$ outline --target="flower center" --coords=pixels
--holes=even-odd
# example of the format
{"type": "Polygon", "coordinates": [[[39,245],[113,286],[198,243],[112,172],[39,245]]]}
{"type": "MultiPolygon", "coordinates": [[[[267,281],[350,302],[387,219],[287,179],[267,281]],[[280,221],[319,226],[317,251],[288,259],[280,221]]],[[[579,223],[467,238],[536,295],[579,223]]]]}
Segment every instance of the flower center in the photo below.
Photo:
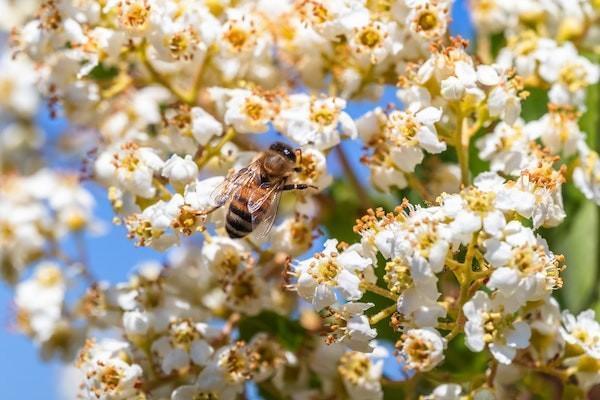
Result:
{"type": "Polygon", "coordinates": [[[224,35],[224,39],[230,44],[233,49],[240,52],[249,41],[250,36],[247,30],[237,25],[231,25],[230,27],[224,35]]]}
{"type": "Polygon", "coordinates": [[[254,121],[258,121],[262,119],[264,114],[264,109],[263,105],[259,102],[250,98],[248,98],[245,103],[244,107],[244,111],[247,116],[254,121]]]}
{"type": "Polygon", "coordinates": [[[311,115],[311,120],[322,126],[330,126],[335,122],[336,118],[336,114],[330,109],[324,106],[323,106],[318,109],[313,111],[311,115]]]}
{"type": "Polygon", "coordinates": [[[500,333],[503,327],[505,327],[507,324],[503,318],[502,313],[498,312],[485,312],[482,316],[483,320],[484,336],[483,338],[486,343],[490,343],[494,341],[500,337],[500,333]]]}
{"type": "Polygon", "coordinates": [[[126,4],[127,10],[122,16],[121,20],[122,20],[123,25],[136,29],[140,29],[144,27],[147,22],[150,11],[150,5],[146,3],[146,1],[132,3],[128,1],[126,4]]]}
{"type": "Polygon", "coordinates": [[[338,367],[338,371],[345,380],[355,385],[364,380],[368,375],[371,365],[371,361],[365,354],[357,352],[349,352],[344,354],[340,360],[340,363],[338,367]]]}
{"type": "Polygon", "coordinates": [[[230,349],[220,361],[220,363],[227,374],[226,376],[229,381],[235,383],[240,383],[249,378],[249,368],[246,357],[242,351],[243,347],[243,343],[238,342],[234,348],[230,349]]]}
{"type": "Polygon", "coordinates": [[[417,21],[417,24],[420,30],[424,31],[428,31],[432,30],[436,27],[438,23],[438,19],[435,13],[430,11],[425,11],[420,14],[417,21]]]}
{"type": "Polygon", "coordinates": [[[473,212],[482,215],[484,215],[494,210],[495,193],[491,192],[486,192],[479,190],[475,188],[469,188],[463,192],[463,197],[467,203],[467,207],[473,212]]]}
{"type": "Polygon", "coordinates": [[[234,302],[241,303],[258,297],[258,291],[256,286],[255,275],[247,271],[243,271],[238,275],[230,282],[232,286],[231,286],[230,290],[227,291],[229,296],[234,302]]]}
{"type": "Polygon", "coordinates": [[[49,267],[44,267],[39,270],[36,275],[36,281],[41,285],[47,287],[51,287],[56,285],[62,282],[62,275],[60,269],[52,266],[47,266],[49,267]]]}
{"type": "Polygon", "coordinates": [[[384,275],[384,279],[390,291],[398,294],[413,286],[413,280],[409,268],[403,260],[399,258],[395,258],[394,260],[388,262],[385,267],[386,274],[384,275]]]}
{"type": "Polygon", "coordinates": [[[121,168],[123,168],[130,172],[134,172],[139,164],[139,159],[132,153],[127,153],[125,157],[121,160],[120,164],[121,168]]]}
{"type": "Polygon", "coordinates": [[[564,67],[560,70],[558,80],[566,86],[570,92],[574,92],[584,88],[587,86],[587,74],[583,66],[577,63],[570,63],[564,67]]]}
{"type": "Polygon", "coordinates": [[[123,376],[123,372],[121,369],[111,365],[108,365],[103,368],[100,375],[100,380],[107,392],[115,392],[118,388],[120,384],[121,380],[123,376]]]}
{"type": "Polygon", "coordinates": [[[361,30],[358,34],[358,40],[362,45],[370,48],[374,48],[380,44],[382,40],[382,36],[378,29],[372,26],[367,26],[361,30]]]}
{"type": "Polygon", "coordinates": [[[242,256],[232,249],[225,249],[222,253],[222,257],[220,262],[217,266],[217,270],[221,272],[225,276],[229,275],[235,271],[242,260],[242,256]]]}
{"type": "Polygon", "coordinates": [[[318,283],[329,284],[333,284],[334,279],[336,278],[340,270],[339,265],[332,259],[328,258],[327,260],[318,261],[318,264],[313,269],[313,276],[318,283]]]}

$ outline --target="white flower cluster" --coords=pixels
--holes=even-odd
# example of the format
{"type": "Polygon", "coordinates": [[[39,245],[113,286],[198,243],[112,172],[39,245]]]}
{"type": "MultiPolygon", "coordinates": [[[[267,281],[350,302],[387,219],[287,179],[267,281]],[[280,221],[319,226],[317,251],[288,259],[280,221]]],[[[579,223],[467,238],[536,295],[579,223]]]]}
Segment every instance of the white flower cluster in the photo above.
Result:
{"type": "Polygon", "coordinates": [[[475,185],[455,194],[440,196],[440,205],[426,208],[410,208],[397,214],[379,214],[366,216],[357,228],[363,240],[338,254],[334,242],[328,242],[324,251],[296,265],[295,272],[298,278],[295,286],[299,295],[312,302],[316,308],[330,307],[334,315],[347,323],[335,323],[337,330],[343,329],[339,336],[351,347],[358,350],[375,337],[364,314],[369,307],[360,303],[335,304],[341,300],[358,301],[373,282],[373,268],[377,266],[377,252],[385,259],[385,281],[389,290],[397,299],[397,328],[404,332],[400,351],[407,365],[420,370],[430,370],[442,361],[445,342],[436,329],[452,307],[441,300],[438,275],[449,269],[456,272],[460,284],[482,285],[484,278],[491,295],[479,290],[469,299],[463,298],[458,313],[464,313],[467,343],[472,350],[481,351],[487,344],[500,363],[511,363],[517,349],[528,346],[530,327],[524,321],[527,303],[547,300],[554,289],[561,287],[561,258],[549,251],[545,241],[518,219],[531,218],[535,221],[536,196],[513,181],[506,181],[492,173],[484,173],[475,179],[475,185]],[[468,268],[456,261],[458,254],[464,251],[468,268]],[[471,270],[472,260],[477,260],[478,270],[471,270]],[[351,306],[353,313],[346,317],[351,306]],[[418,338],[422,344],[413,344],[418,338]]]}
{"type": "Polygon", "coordinates": [[[372,179],[375,186],[387,192],[392,187],[404,188],[409,184],[407,178],[424,159],[424,153],[437,154],[446,150],[447,143],[461,147],[469,138],[459,134],[463,126],[467,123],[479,126],[485,117],[486,121],[498,119],[512,126],[521,112],[521,81],[512,76],[509,70],[497,64],[489,65],[478,65],[465,49],[466,43],[456,39],[451,45],[443,48],[434,48],[433,54],[416,69],[410,70],[399,81],[400,89],[396,95],[406,107],[404,111],[394,110],[385,112],[379,108],[366,114],[357,121],[359,135],[371,151],[366,160],[371,170],[372,179]]]}
{"type": "Polygon", "coordinates": [[[482,158],[491,161],[493,169],[514,175],[530,167],[537,157],[532,157],[532,142],[539,140],[551,154],[567,158],[576,155],[578,160],[572,172],[573,182],[588,199],[600,204],[600,198],[594,188],[598,179],[596,153],[588,144],[578,125],[578,120],[582,113],[587,111],[586,97],[587,91],[600,81],[600,67],[585,57],[585,53],[593,52],[600,31],[598,27],[599,9],[592,1],[568,1],[554,0],[542,2],[534,1],[485,1],[473,0],[472,4],[475,23],[482,32],[482,42],[490,42],[490,34],[501,33],[507,42],[497,56],[496,62],[506,68],[513,68],[528,87],[548,90],[548,112],[536,121],[509,126],[497,126],[493,134],[482,140],[480,148],[482,158]]]}
{"type": "Polygon", "coordinates": [[[92,215],[94,204],[93,196],[80,185],[78,176],[73,174],[64,174],[48,169],[42,169],[31,175],[21,176],[9,173],[1,176],[3,181],[0,190],[0,225],[2,234],[0,242],[0,254],[2,255],[3,279],[14,282],[28,265],[45,257],[55,258],[60,256],[50,247],[59,245],[62,238],[69,234],[80,234],[85,230],[100,228],[92,215]]]}
{"type": "MultiPolygon", "coordinates": [[[[32,1],[22,1],[7,11],[6,22],[17,25],[11,32],[12,53],[0,57],[0,259],[2,278],[15,286],[15,319],[18,329],[29,336],[46,358],[59,355],[80,370],[80,399],[232,399],[250,396],[253,387],[267,398],[376,400],[395,395],[394,385],[406,385],[406,392],[433,389],[424,399],[517,398],[526,371],[549,377],[583,396],[600,382],[600,325],[590,309],[577,315],[561,310],[553,295],[563,284],[564,257],[554,253],[542,235],[568,218],[562,189],[572,181],[588,199],[600,204],[600,159],[581,121],[582,114],[595,111],[587,93],[600,81],[600,68],[587,56],[597,50],[599,6],[592,0],[471,0],[478,37],[475,50],[464,39],[449,37],[451,0],[284,0],[280,1],[158,0],[41,0],[32,14],[32,1]],[[298,188],[293,207],[284,194],[280,213],[267,239],[254,234],[240,240],[228,237],[223,226],[231,222],[213,193],[227,180],[259,158],[275,134],[296,150],[284,190],[298,188]],[[93,216],[94,201],[82,178],[101,184],[113,208],[115,225],[124,225],[130,240],[166,254],[162,261],[140,264],[126,282],[108,283],[91,275],[84,240],[100,226],[93,216]],[[438,375],[434,370],[457,361],[457,337],[475,357],[489,360],[488,369],[461,386],[452,371],[438,375]],[[46,142],[35,120],[41,97],[47,102],[51,116],[65,115],[71,125],[67,132],[46,142]],[[373,187],[388,197],[377,197],[363,185],[341,143],[360,140],[373,187]],[[392,380],[382,368],[392,345],[399,366],[408,372],[406,383],[392,380]],[[62,154],[87,152],[80,173],[63,172],[62,154]],[[348,196],[369,211],[355,223],[353,240],[339,231],[357,209],[348,196]],[[399,194],[411,197],[390,213],[368,206],[399,194]],[[547,112],[528,116],[528,102],[547,96],[547,112]],[[380,105],[383,89],[396,84],[396,104],[380,105]],[[373,101],[363,116],[353,119],[353,100],[373,101]],[[333,182],[337,159],[349,179],[333,182]]],[[[263,168],[259,190],[268,190],[271,170],[263,168]]],[[[250,188],[237,182],[226,200],[250,188]]]]}

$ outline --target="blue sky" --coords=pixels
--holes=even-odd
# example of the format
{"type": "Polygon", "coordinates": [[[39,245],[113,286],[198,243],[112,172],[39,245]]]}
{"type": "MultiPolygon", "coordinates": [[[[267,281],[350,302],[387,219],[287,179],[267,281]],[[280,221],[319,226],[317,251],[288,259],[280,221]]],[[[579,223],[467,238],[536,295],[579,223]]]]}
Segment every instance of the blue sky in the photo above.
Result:
{"type": "MultiPolygon", "coordinates": [[[[62,400],[58,391],[60,372],[60,364],[56,362],[44,363],[38,358],[37,351],[28,339],[16,333],[11,326],[13,315],[12,294],[9,288],[0,283],[0,396],[3,400],[25,399],[30,400],[62,400]]],[[[113,282],[124,280],[133,266],[141,262],[161,256],[149,249],[137,248],[127,239],[123,227],[112,227],[106,235],[88,240],[88,251],[92,269],[96,275],[113,282]]],[[[457,0],[454,6],[452,32],[467,38],[473,37],[472,26],[468,19],[466,8],[466,0],[457,0]]],[[[112,213],[103,191],[96,187],[91,187],[97,201],[97,214],[103,221],[111,221],[112,213]]],[[[67,127],[64,121],[50,121],[42,115],[41,122],[49,137],[54,137],[67,127]]],[[[370,103],[356,103],[349,106],[348,111],[354,117],[359,116],[372,107],[370,103]]],[[[361,150],[357,143],[345,143],[347,153],[353,156],[361,150]]],[[[385,97],[388,102],[393,100],[393,91],[388,91],[385,97]]],[[[337,166],[333,165],[335,171],[337,166]]]]}

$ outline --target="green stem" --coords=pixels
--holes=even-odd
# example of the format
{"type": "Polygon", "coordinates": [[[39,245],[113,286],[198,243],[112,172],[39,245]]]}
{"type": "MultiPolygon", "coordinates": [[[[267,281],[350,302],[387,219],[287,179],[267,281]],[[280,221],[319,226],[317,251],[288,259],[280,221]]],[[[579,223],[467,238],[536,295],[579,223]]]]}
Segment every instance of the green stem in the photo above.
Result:
{"type": "Polygon", "coordinates": [[[397,305],[393,304],[380,311],[369,318],[369,322],[372,326],[393,314],[397,309],[397,305]]]}
{"type": "Polygon", "coordinates": [[[227,129],[225,134],[215,146],[207,146],[201,153],[200,157],[196,161],[196,163],[200,169],[205,166],[207,162],[215,156],[218,155],[224,145],[235,137],[236,131],[231,127],[227,129]]]}
{"type": "Polygon", "coordinates": [[[467,121],[462,114],[459,114],[454,141],[461,173],[461,182],[465,187],[470,185],[469,158],[469,138],[467,132],[468,130],[467,121]]]}
{"type": "Polygon", "coordinates": [[[414,173],[409,173],[404,175],[410,188],[417,192],[423,201],[431,203],[435,199],[433,199],[431,194],[423,184],[414,173]]]}
{"type": "Polygon", "coordinates": [[[390,291],[380,287],[375,284],[366,282],[362,282],[360,285],[362,288],[366,290],[395,301],[397,301],[398,298],[399,297],[390,291]]]}
{"type": "Polygon", "coordinates": [[[142,63],[145,67],[152,78],[155,81],[167,89],[182,102],[188,104],[193,105],[193,99],[188,95],[184,93],[175,86],[164,76],[157,70],[149,59],[147,53],[147,44],[144,40],[139,48],[139,56],[142,63]]]}

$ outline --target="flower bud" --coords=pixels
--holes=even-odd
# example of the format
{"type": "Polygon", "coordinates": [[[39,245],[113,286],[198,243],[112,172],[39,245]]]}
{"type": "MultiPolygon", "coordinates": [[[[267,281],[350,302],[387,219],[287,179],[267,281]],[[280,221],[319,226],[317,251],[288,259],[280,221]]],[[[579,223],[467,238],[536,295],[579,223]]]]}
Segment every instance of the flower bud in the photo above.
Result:
{"type": "Polygon", "coordinates": [[[201,108],[199,107],[195,107],[191,109],[192,129],[192,134],[199,144],[206,145],[212,137],[222,135],[223,129],[222,124],[211,115],[201,108]]]}
{"type": "Polygon", "coordinates": [[[171,183],[185,184],[194,180],[198,173],[198,168],[190,155],[186,155],[185,159],[177,155],[173,155],[165,164],[162,170],[162,176],[168,178],[171,183]]]}
{"type": "Polygon", "coordinates": [[[441,82],[441,93],[444,98],[448,100],[459,100],[463,96],[464,92],[464,86],[459,79],[453,76],[449,77],[441,82]]]}
{"type": "Polygon", "coordinates": [[[149,327],[149,322],[148,317],[146,314],[136,310],[132,311],[124,312],[123,319],[123,326],[126,334],[131,335],[144,335],[148,331],[149,327]]]}

